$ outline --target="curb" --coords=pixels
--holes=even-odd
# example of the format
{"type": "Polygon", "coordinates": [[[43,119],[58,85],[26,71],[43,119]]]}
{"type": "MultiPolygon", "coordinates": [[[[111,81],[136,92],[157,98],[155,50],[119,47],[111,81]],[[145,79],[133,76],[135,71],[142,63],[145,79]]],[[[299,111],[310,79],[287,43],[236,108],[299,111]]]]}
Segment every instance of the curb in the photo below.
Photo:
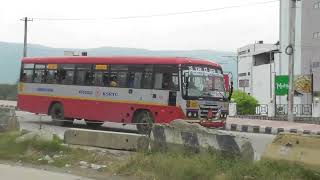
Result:
{"type": "Polygon", "coordinates": [[[303,134],[307,134],[320,135],[320,131],[316,131],[306,130],[297,129],[281,127],[277,127],[261,126],[257,126],[243,125],[231,123],[229,125],[227,122],[226,126],[226,130],[232,131],[245,132],[254,133],[271,134],[275,134],[275,135],[283,132],[292,133],[303,134]]]}
{"type": "Polygon", "coordinates": [[[5,105],[1,104],[0,107],[0,108],[4,108],[13,109],[17,110],[17,106],[9,105],[5,105]]]}

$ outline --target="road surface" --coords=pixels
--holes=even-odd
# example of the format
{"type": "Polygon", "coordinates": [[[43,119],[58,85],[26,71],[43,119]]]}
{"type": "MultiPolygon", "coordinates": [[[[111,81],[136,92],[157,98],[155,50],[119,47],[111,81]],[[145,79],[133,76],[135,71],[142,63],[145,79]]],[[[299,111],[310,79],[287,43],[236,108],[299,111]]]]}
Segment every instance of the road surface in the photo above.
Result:
{"type": "Polygon", "coordinates": [[[73,175],[69,174],[52,172],[44,170],[30,168],[18,166],[14,166],[10,165],[0,164],[0,170],[1,180],[92,180],[90,179],[73,175]]]}

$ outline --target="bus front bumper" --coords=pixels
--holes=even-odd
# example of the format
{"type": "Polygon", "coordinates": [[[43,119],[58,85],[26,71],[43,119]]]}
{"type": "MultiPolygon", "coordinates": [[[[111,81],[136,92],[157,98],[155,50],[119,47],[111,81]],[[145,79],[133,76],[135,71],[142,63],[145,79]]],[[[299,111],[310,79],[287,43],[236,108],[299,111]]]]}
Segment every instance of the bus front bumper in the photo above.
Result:
{"type": "Polygon", "coordinates": [[[204,127],[209,128],[225,128],[226,122],[225,120],[185,120],[186,122],[193,123],[197,123],[204,127]]]}

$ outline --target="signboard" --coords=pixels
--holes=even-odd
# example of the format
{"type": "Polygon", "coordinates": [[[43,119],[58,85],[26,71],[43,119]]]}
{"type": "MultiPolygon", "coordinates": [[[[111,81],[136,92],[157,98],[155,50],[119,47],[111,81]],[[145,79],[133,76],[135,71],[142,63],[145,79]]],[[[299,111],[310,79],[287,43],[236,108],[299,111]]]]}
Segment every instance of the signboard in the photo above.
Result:
{"type": "Polygon", "coordinates": [[[47,67],[47,69],[52,70],[58,69],[57,68],[57,64],[48,64],[47,67]]]}
{"type": "Polygon", "coordinates": [[[275,77],[275,94],[278,96],[283,96],[288,94],[288,90],[289,86],[288,81],[289,83],[289,77],[286,75],[280,75],[275,77]]]}
{"type": "Polygon", "coordinates": [[[95,68],[97,70],[107,70],[107,65],[96,65],[95,68]]]}
{"type": "Polygon", "coordinates": [[[296,75],[294,79],[294,83],[295,95],[299,96],[302,95],[307,94],[311,94],[312,90],[312,76],[310,75],[296,75]]]}
{"type": "MultiPolygon", "coordinates": [[[[310,94],[312,91],[312,79],[311,75],[296,75],[294,78],[294,87],[295,93],[293,93],[297,96],[306,94],[310,94]]],[[[286,75],[280,75],[275,77],[275,94],[278,96],[283,96],[288,94],[289,84],[289,77],[286,75]]]]}

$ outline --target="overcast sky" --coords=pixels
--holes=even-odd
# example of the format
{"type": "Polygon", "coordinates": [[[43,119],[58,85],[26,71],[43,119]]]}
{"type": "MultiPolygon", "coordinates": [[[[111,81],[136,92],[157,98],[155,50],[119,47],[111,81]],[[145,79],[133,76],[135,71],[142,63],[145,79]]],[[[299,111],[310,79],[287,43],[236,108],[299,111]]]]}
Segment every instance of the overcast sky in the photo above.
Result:
{"type": "Polygon", "coordinates": [[[23,22],[18,20],[26,16],[33,18],[96,18],[101,20],[89,21],[43,21],[35,20],[29,24],[28,42],[55,47],[82,48],[91,48],[103,46],[142,48],[157,50],[176,50],[209,49],[229,51],[235,51],[239,47],[255,41],[262,40],[268,43],[275,43],[279,38],[279,2],[274,2],[266,4],[214,11],[205,13],[198,13],[161,17],[134,19],[110,20],[102,20],[103,18],[157,14],[186,11],[209,9],[259,2],[264,2],[269,0],[49,0],[2,0],[0,8],[0,41],[15,42],[23,42],[23,22]]]}

